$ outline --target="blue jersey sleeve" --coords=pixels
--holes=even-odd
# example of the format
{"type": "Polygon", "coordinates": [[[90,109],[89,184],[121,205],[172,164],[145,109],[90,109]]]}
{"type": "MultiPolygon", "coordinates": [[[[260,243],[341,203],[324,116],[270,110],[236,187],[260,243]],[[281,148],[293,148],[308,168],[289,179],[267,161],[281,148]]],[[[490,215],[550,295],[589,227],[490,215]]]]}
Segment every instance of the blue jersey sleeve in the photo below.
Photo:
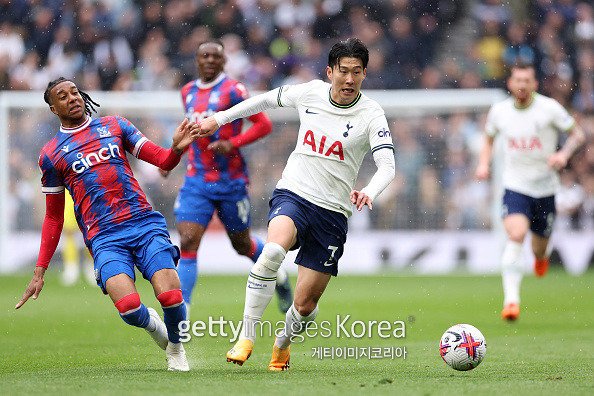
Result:
{"type": "Polygon", "coordinates": [[[247,89],[242,83],[238,82],[237,82],[231,91],[230,94],[231,107],[243,101],[249,97],[249,95],[247,89]]]}
{"type": "Polygon", "coordinates": [[[120,128],[122,132],[122,137],[124,144],[125,149],[136,157],[144,144],[148,139],[128,120],[120,116],[116,116],[117,121],[120,128]]]}
{"type": "Polygon", "coordinates": [[[60,173],[54,166],[52,162],[46,153],[43,150],[39,159],[39,165],[42,176],[41,180],[42,184],[42,192],[46,194],[56,194],[60,193],[65,190],[65,186],[63,180],[60,173]]]}

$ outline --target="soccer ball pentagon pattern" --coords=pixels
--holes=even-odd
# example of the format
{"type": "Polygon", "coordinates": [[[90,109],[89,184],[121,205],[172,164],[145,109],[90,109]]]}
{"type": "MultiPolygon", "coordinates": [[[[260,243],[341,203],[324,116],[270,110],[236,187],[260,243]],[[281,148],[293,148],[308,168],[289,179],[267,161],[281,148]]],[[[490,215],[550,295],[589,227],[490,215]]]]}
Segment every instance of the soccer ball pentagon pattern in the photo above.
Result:
{"type": "Polygon", "coordinates": [[[448,328],[441,338],[440,343],[440,354],[442,358],[448,365],[457,370],[462,371],[470,370],[476,367],[481,363],[485,356],[487,347],[486,341],[482,333],[474,326],[467,324],[458,324],[448,328]]]}

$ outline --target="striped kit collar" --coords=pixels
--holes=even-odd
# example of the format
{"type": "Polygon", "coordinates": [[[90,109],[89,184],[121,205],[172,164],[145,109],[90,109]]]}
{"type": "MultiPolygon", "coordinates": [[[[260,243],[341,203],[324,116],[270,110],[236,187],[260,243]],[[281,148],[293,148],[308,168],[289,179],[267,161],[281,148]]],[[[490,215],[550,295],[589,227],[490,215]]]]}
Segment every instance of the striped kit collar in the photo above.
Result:
{"type": "Polygon", "coordinates": [[[344,105],[338,103],[332,99],[331,94],[331,89],[330,87],[329,94],[329,100],[332,105],[338,108],[340,108],[344,109],[353,107],[360,99],[362,95],[360,90],[357,95],[357,96],[351,103],[344,105]]]}
{"type": "Polygon", "coordinates": [[[93,119],[91,116],[87,117],[86,121],[84,122],[80,125],[74,128],[66,128],[61,125],[60,128],[60,132],[65,133],[76,133],[81,131],[87,128],[93,119]]]}

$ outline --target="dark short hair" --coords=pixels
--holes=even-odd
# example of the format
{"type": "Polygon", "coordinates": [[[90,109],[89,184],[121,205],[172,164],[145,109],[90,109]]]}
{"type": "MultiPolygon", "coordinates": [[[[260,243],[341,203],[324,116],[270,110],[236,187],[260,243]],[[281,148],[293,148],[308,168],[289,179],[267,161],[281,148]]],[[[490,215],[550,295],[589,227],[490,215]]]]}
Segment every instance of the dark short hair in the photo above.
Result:
{"type": "Polygon", "coordinates": [[[361,60],[364,68],[366,68],[369,60],[369,52],[365,44],[359,38],[349,38],[349,39],[335,43],[329,53],[328,62],[328,66],[331,68],[339,64],[339,60],[344,57],[357,58],[361,60]]]}
{"type": "Polygon", "coordinates": [[[523,70],[532,69],[536,79],[537,77],[537,72],[536,68],[533,64],[525,62],[515,62],[509,69],[509,75],[510,77],[514,69],[519,69],[523,70]]]}

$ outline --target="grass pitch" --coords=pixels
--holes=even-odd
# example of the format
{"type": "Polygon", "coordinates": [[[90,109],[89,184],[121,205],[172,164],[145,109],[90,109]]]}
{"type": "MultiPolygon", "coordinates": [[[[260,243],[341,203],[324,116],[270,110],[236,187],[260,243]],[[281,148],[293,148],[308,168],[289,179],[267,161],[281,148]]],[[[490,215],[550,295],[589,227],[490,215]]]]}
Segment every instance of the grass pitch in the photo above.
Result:
{"type": "MultiPolygon", "coordinates": [[[[346,327],[349,331],[354,321],[404,321],[406,328],[405,338],[380,338],[374,326],[371,338],[336,338],[334,329],[331,337],[318,336],[292,346],[291,371],[275,373],[267,371],[273,339],[269,337],[259,338],[249,361],[242,367],[225,362],[225,353],[232,345],[227,337],[195,337],[186,346],[191,371],[187,373],[168,372],[164,354],[142,330],[125,325],[107,296],[103,296],[97,287],[84,286],[82,282],[71,288],[60,287],[55,269],[49,270],[43,292],[37,301],[30,300],[18,311],[13,310],[29,281],[29,275],[0,277],[0,389],[6,394],[147,394],[275,394],[282,395],[353,394],[357,393],[438,395],[443,394],[535,394],[594,395],[594,274],[592,270],[579,277],[573,277],[560,270],[553,270],[543,279],[525,276],[522,289],[522,311],[519,321],[510,324],[499,319],[502,302],[501,280],[495,276],[464,276],[420,277],[392,275],[363,277],[343,276],[333,279],[321,301],[317,322],[328,321],[336,327],[336,315],[352,315],[346,327]],[[485,334],[488,346],[486,358],[477,369],[467,372],[457,372],[447,366],[439,356],[439,339],[446,328],[457,323],[471,323],[485,334]],[[311,357],[317,347],[327,348],[406,347],[406,358],[355,359],[311,357]]],[[[192,311],[192,321],[222,316],[228,320],[240,321],[243,307],[246,276],[202,276],[192,311]]],[[[148,282],[138,279],[137,285],[145,306],[159,307],[148,282]]],[[[273,300],[263,319],[273,322],[284,319],[273,300]]],[[[356,334],[361,332],[361,325],[355,325],[356,334]]]]}

